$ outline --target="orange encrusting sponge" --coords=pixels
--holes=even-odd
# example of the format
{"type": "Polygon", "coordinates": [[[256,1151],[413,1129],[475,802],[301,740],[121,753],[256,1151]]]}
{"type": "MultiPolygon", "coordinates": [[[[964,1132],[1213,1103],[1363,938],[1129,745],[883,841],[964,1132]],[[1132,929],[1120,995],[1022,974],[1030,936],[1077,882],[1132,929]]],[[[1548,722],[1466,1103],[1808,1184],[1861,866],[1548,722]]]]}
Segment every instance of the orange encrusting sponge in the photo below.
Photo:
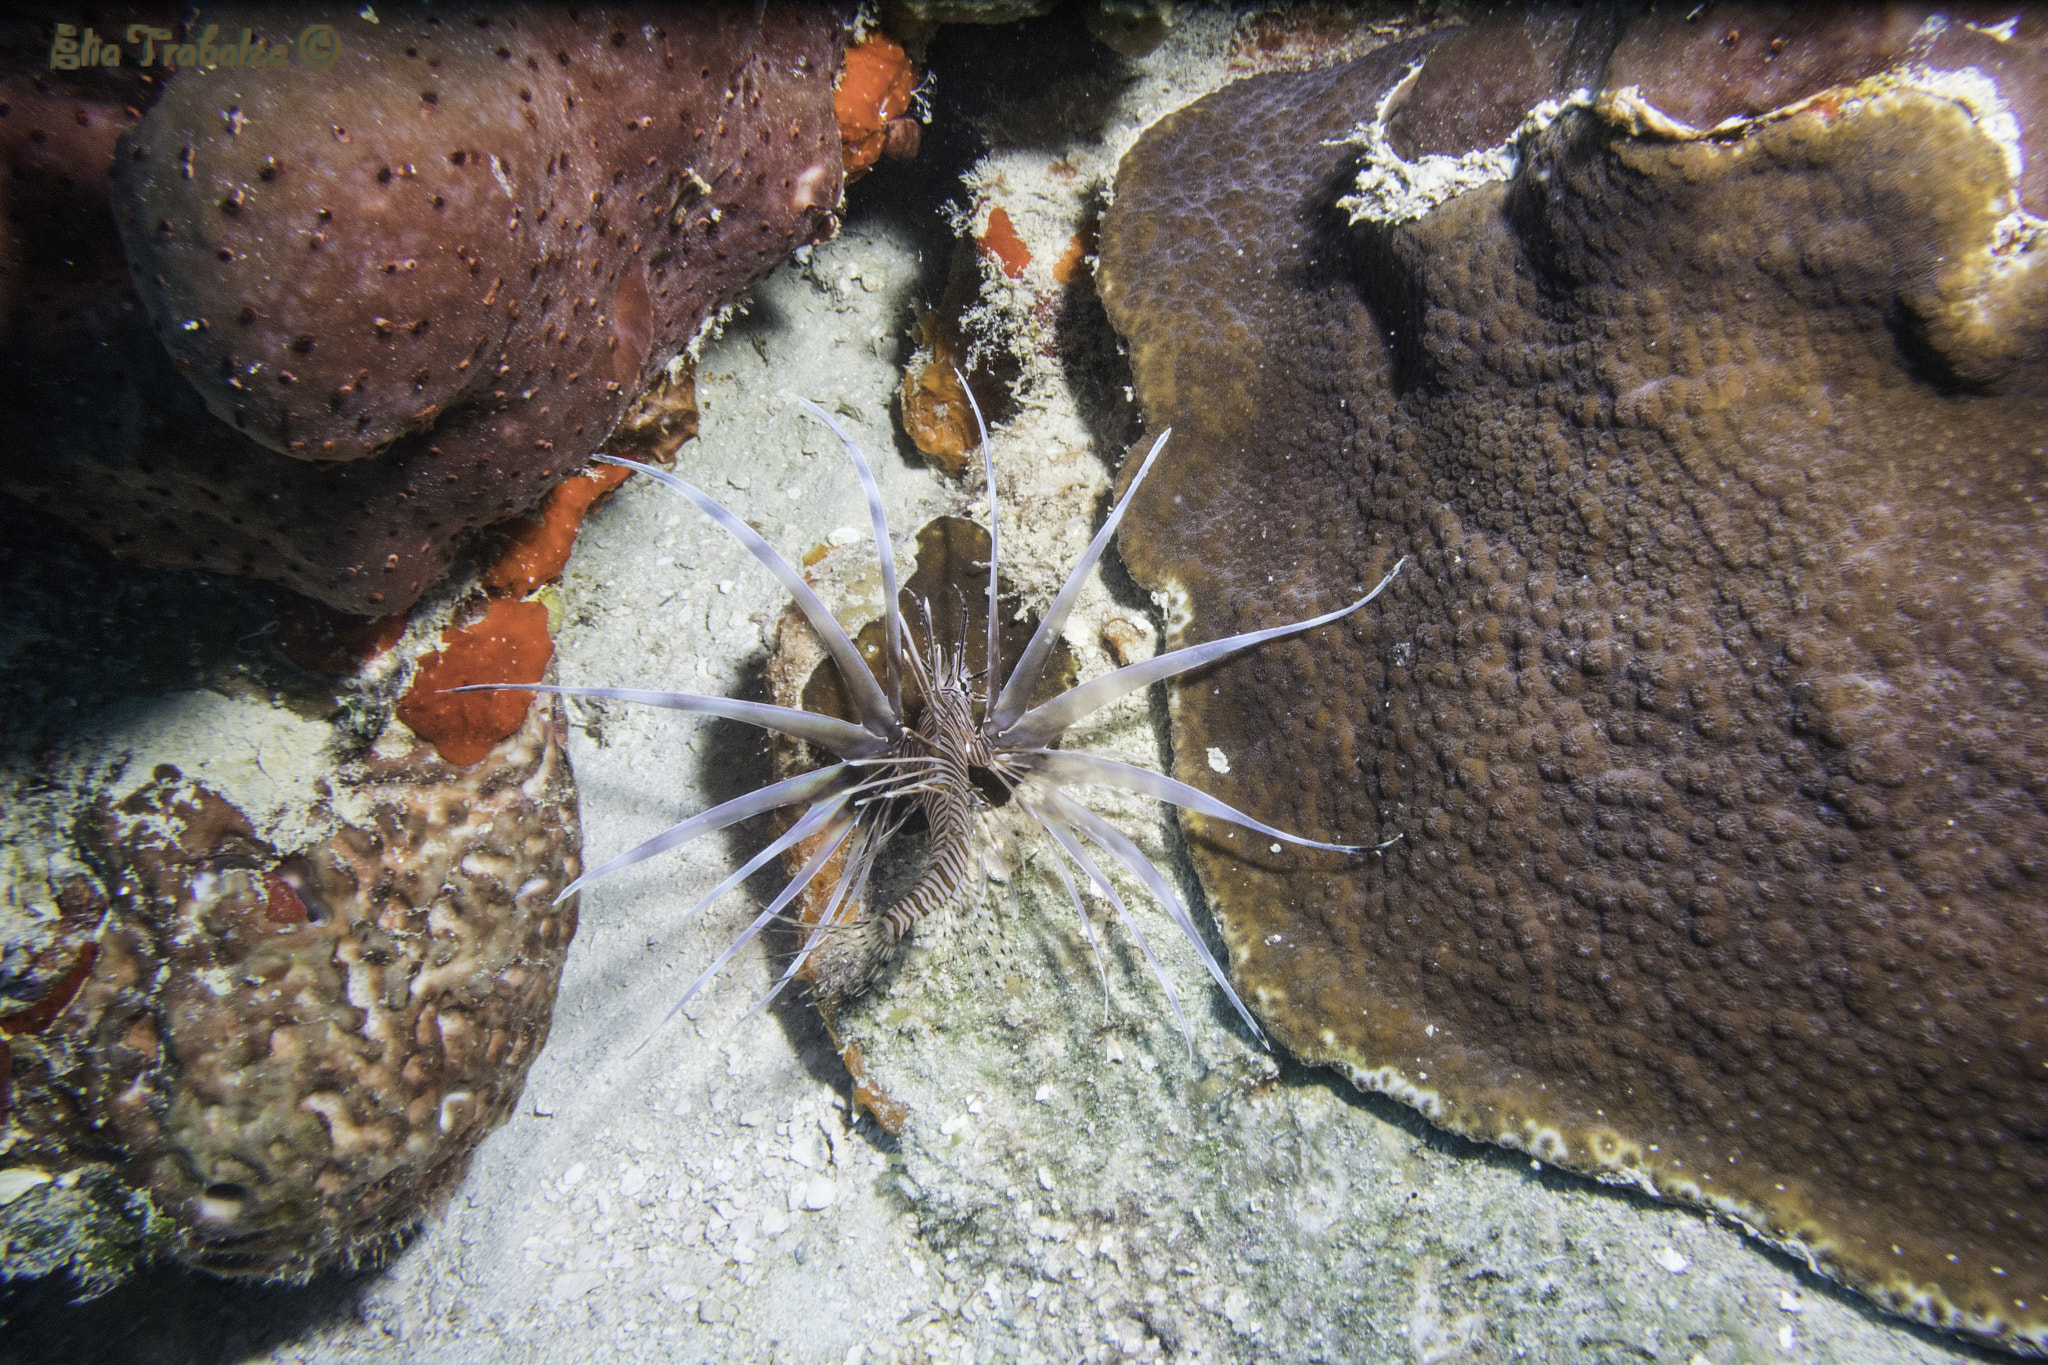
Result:
{"type": "Polygon", "coordinates": [[[848,181],[865,172],[884,154],[889,123],[906,115],[918,76],[902,46],[876,32],[848,50],[833,104],[841,132],[843,164],[848,181]]]}
{"type": "Polygon", "coordinates": [[[447,689],[481,683],[539,683],[553,652],[545,604],[499,598],[473,624],[444,633],[441,650],[421,658],[412,684],[397,708],[398,719],[432,744],[447,762],[464,766],[481,761],[497,742],[521,728],[534,694],[519,691],[448,694],[447,689]]]}

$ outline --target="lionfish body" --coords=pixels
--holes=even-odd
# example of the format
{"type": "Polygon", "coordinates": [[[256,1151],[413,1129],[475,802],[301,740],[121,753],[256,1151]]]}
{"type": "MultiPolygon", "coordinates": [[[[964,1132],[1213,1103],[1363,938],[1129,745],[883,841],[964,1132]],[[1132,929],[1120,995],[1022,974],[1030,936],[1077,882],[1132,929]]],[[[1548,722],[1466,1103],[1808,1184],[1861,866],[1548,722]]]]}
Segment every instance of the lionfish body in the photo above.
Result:
{"type": "Polygon", "coordinates": [[[809,968],[815,989],[832,1000],[845,999],[860,994],[882,969],[919,920],[963,900],[974,874],[972,843],[981,796],[972,779],[975,770],[1001,771],[996,752],[977,724],[977,703],[986,703],[972,692],[961,652],[936,649],[920,680],[924,696],[923,710],[898,746],[915,801],[930,830],[927,862],[917,882],[904,896],[868,918],[839,921],[811,950],[809,968]]]}
{"type": "Polygon", "coordinates": [[[1070,726],[1120,697],[1270,640],[1332,623],[1367,605],[1391,582],[1405,558],[1360,599],[1318,617],[1175,650],[1122,668],[1031,706],[1075,599],[1169,435],[1162,433],[1005,676],[999,676],[998,541],[994,472],[985,430],[981,447],[990,500],[986,670],[969,675],[965,635],[951,649],[934,638],[925,603],[926,653],[913,647],[898,600],[896,566],[878,484],[855,440],[828,412],[800,397],[797,401],[839,436],[864,486],[882,575],[885,637],[879,678],[801,575],[740,518],[691,484],[664,470],[609,456],[596,457],[643,473],[684,495],[779,578],[837,665],[855,720],[735,699],[641,689],[504,684],[452,690],[519,690],[635,702],[739,720],[801,740],[838,759],[689,818],[587,872],[560,893],[564,899],[586,885],[708,833],[771,810],[803,807],[789,829],[685,912],[693,914],[793,847],[809,854],[799,872],[681,996],[669,1019],[754,937],[836,864],[822,912],[806,916],[802,946],[757,1011],[806,969],[817,993],[834,1002],[856,996],[870,985],[920,919],[962,901],[974,883],[973,832],[985,799],[975,777],[985,775],[1048,836],[1060,855],[1053,862],[1100,964],[1099,944],[1068,863],[1112,907],[1157,978],[1193,1048],[1181,1002],[1097,856],[1119,863],[1166,909],[1255,1037],[1263,1036],[1166,876],[1132,841],[1069,792],[1093,784],[1145,795],[1297,845],[1349,854],[1384,846],[1323,843],[1274,828],[1177,779],[1106,757],[1054,747],[1070,726]],[[927,863],[909,892],[878,911],[864,906],[864,894],[878,856],[915,812],[930,829],[927,863]],[[903,699],[906,672],[923,697],[913,721],[903,699]]]}

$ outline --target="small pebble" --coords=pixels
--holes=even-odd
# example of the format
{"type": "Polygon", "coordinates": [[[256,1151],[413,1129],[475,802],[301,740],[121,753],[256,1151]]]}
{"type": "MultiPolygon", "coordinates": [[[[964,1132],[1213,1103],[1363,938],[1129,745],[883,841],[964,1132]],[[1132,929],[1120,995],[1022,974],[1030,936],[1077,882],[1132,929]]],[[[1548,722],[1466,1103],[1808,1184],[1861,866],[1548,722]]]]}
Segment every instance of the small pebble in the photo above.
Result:
{"type": "Polygon", "coordinates": [[[804,1190],[803,1207],[810,1211],[820,1211],[831,1206],[836,1200],[837,1189],[836,1182],[822,1175],[812,1176],[805,1186],[804,1190]]]}
{"type": "Polygon", "coordinates": [[[1040,1165],[1036,1172],[1038,1183],[1043,1190],[1049,1192],[1054,1189],[1054,1179],[1048,1167],[1040,1165]]]}
{"type": "Polygon", "coordinates": [[[1674,1248],[1662,1247],[1652,1254],[1656,1262],[1670,1273],[1677,1274],[1685,1272],[1689,1266],[1689,1260],[1674,1248]]]}

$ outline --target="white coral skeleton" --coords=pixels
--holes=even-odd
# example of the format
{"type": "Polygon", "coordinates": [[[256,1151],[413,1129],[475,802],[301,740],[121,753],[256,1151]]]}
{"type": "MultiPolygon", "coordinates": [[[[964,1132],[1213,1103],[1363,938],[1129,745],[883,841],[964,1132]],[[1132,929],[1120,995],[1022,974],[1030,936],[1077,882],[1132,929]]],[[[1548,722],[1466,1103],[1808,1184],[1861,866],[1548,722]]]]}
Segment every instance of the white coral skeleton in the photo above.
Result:
{"type": "MultiPolygon", "coordinates": [[[[967,674],[964,638],[950,648],[933,638],[922,655],[909,639],[899,606],[896,565],[877,478],[856,441],[832,415],[808,399],[795,399],[841,439],[865,490],[882,574],[885,642],[882,677],[877,677],[838,622],[793,566],[733,512],[679,476],[634,461],[597,455],[657,481],[687,497],[780,580],[837,665],[858,721],[769,704],[687,693],[610,687],[497,684],[451,690],[516,690],[637,703],[728,718],[794,737],[839,760],[696,814],[581,875],[558,898],[714,831],[775,809],[805,807],[789,829],[692,906],[686,917],[729,892],[773,858],[810,840],[810,855],[794,878],[686,990],[656,1032],[838,859],[824,912],[804,925],[801,947],[757,1011],[809,966],[814,990],[834,1003],[858,995],[875,979],[919,919],[962,901],[975,880],[970,849],[976,818],[988,805],[974,778],[987,773],[1114,909],[1162,987],[1192,1052],[1192,1037],[1177,994],[1089,843],[1122,865],[1165,908],[1256,1039],[1265,1039],[1167,877],[1131,840],[1070,792],[1093,784],[1141,794],[1302,847],[1356,854],[1387,846],[1325,843],[1278,830],[1175,778],[1103,756],[1055,748],[1066,730],[1101,707],[1133,692],[1269,641],[1334,623],[1370,603],[1395,578],[1405,558],[1357,602],[1305,620],[1178,649],[1089,680],[1034,707],[1029,705],[1082,588],[1171,432],[1161,434],[1005,677],[999,673],[998,513],[993,466],[985,426],[980,447],[989,491],[988,674],[967,674]],[[910,892],[876,912],[865,907],[863,893],[879,854],[915,811],[923,813],[930,830],[928,861],[910,892]],[[914,718],[904,705],[903,676],[907,670],[925,699],[914,718]]],[[[1052,860],[1101,967],[1100,947],[1074,879],[1058,856],[1052,860]]]]}

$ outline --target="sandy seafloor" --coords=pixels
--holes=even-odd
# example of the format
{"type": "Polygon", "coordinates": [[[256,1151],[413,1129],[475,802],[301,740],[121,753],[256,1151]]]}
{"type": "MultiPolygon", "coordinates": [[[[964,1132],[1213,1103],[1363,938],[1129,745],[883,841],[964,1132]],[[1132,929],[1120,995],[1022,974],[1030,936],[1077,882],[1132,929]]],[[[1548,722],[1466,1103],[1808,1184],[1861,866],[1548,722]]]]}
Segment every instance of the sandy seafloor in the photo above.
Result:
{"type": "MultiPolygon", "coordinates": [[[[745,827],[634,868],[586,892],[550,1040],[514,1119],[484,1143],[462,1187],[390,1267],[279,1291],[156,1272],[96,1304],[41,1309],[2,1357],[71,1349],[143,1360],[378,1361],[1252,1361],[1924,1362],[2000,1358],[1889,1317],[1717,1220],[1437,1133],[1410,1110],[1259,1048],[1159,908],[1134,894],[1134,915],[1188,1009],[1194,1059],[1126,933],[1111,930],[1105,988],[1045,857],[1022,845],[1011,884],[924,931],[890,986],[849,1021],[879,1081],[911,1110],[899,1140],[849,1108],[849,1082],[808,1005],[793,996],[750,1018],[747,1010],[788,957],[786,935],[755,944],[672,1025],[655,1028],[683,988],[780,884],[767,872],[689,923],[682,911],[768,837],[745,827]]],[[[936,512],[972,510],[981,480],[951,483],[913,458],[894,413],[916,307],[937,297],[953,239],[931,203],[889,198],[881,178],[853,190],[843,235],[782,269],[703,348],[698,381],[704,428],[677,463],[792,555],[866,529],[855,478],[831,437],[780,395],[793,389],[836,409],[876,459],[899,541],[936,512]]],[[[954,199],[1003,202],[1039,257],[1024,280],[990,288],[1000,310],[1030,335],[1017,409],[996,431],[1007,563],[1042,602],[1100,522],[1110,474],[1131,431],[1118,376],[1086,331],[1104,325],[1086,287],[1061,297],[1046,269],[1143,125],[1222,81],[1229,21],[1197,14],[1153,55],[991,101],[975,127],[992,148],[954,199]]],[[[773,580],[678,497],[637,482],[592,515],[563,582],[556,680],[757,695],[783,601],[773,580]]],[[[747,728],[622,706],[574,704],[572,746],[590,865],[768,776],[766,746],[747,728]]],[[[1068,628],[1085,676],[1108,669],[1102,628],[1118,617],[1157,639],[1159,614],[1111,567],[1068,628]]],[[[1139,696],[1068,741],[1162,766],[1164,700],[1139,696]]],[[[1141,802],[1098,804],[1194,890],[1169,821],[1141,802]]]]}

